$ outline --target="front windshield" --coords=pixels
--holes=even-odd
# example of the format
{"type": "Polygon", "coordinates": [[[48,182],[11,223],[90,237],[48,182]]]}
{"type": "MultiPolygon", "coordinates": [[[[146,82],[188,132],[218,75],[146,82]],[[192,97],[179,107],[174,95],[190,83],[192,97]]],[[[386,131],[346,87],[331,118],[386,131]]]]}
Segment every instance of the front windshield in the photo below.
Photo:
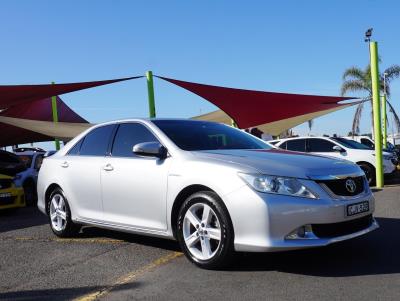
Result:
{"type": "Polygon", "coordinates": [[[356,141],[343,138],[335,137],[330,138],[335,141],[345,147],[353,149],[359,149],[370,150],[373,149],[369,147],[356,141]]]}
{"type": "Polygon", "coordinates": [[[188,120],[153,120],[152,122],[158,127],[180,148],[187,151],[211,150],[230,149],[271,149],[271,146],[256,138],[249,134],[223,124],[211,122],[188,120]]]}

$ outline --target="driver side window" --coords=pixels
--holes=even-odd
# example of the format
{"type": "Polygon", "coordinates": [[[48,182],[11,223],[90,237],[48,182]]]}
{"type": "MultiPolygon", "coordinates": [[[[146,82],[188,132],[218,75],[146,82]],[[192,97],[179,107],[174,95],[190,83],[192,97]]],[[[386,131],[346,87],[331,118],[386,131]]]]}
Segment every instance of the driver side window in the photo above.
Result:
{"type": "Polygon", "coordinates": [[[143,125],[139,123],[124,123],[119,125],[113,144],[112,149],[112,156],[117,157],[135,157],[135,154],[132,152],[133,146],[139,143],[150,142],[158,142],[158,140],[150,130],[143,125]]]}

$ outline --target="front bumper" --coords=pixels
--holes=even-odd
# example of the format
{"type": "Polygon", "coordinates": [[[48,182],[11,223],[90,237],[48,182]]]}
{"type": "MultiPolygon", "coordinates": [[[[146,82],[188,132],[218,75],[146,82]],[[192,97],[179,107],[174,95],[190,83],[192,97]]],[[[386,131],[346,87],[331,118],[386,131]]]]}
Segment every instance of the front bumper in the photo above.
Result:
{"type": "Polygon", "coordinates": [[[352,232],[330,237],[319,237],[313,233],[309,233],[304,238],[292,239],[287,238],[294,230],[307,225],[324,225],[350,222],[365,217],[371,216],[375,208],[374,198],[368,187],[362,194],[354,197],[334,199],[316,182],[307,180],[307,186],[319,195],[320,199],[310,199],[261,193],[255,191],[246,185],[224,197],[225,203],[231,216],[235,235],[234,245],[236,251],[253,252],[261,252],[282,251],[323,246],[349,239],[371,232],[379,227],[376,221],[372,218],[369,224],[352,232]],[[347,205],[355,204],[367,200],[369,204],[369,211],[350,217],[346,216],[347,205]]]}
{"type": "Polygon", "coordinates": [[[26,206],[25,201],[24,192],[23,188],[17,187],[12,187],[8,189],[4,189],[0,190],[0,195],[7,195],[7,197],[0,197],[0,210],[3,209],[7,209],[24,207],[26,206]]]}

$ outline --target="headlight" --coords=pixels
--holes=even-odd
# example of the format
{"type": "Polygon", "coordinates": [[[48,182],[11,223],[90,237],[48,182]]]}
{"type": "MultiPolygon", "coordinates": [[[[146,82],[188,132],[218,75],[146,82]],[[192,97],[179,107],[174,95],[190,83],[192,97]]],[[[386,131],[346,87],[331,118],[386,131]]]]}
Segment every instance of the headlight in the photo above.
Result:
{"type": "Polygon", "coordinates": [[[294,178],[282,177],[266,175],[249,174],[243,173],[239,173],[239,176],[249,185],[254,189],[261,192],[294,196],[317,199],[317,195],[308,188],[301,183],[298,179],[294,178]]]}

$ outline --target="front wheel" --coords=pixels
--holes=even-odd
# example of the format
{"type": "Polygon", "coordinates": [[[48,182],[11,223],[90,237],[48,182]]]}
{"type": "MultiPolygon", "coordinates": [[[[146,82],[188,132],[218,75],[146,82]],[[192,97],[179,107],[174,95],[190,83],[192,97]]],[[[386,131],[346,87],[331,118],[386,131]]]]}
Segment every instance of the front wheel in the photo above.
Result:
{"type": "Polygon", "coordinates": [[[359,167],[363,170],[366,176],[368,183],[370,186],[374,184],[375,182],[375,168],[372,166],[368,164],[364,163],[358,163],[359,167]]]}
{"type": "Polygon", "coordinates": [[[69,237],[74,236],[78,233],[80,229],[79,225],[73,223],[71,219],[71,213],[69,205],[67,200],[63,192],[60,188],[56,188],[51,194],[48,200],[48,213],[50,225],[53,233],[60,237],[69,237]]]}
{"type": "Polygon", "coordinates": [[[178,229],[177,237],[181,247],[187,258],[199,267],[209,269],[216,269],[226,266],[232,258],[234,252],[233,243],[234,238],[233,227],[227,211],[219,197],[213,192],[206,191],[193,194],[184,202],[179,212],[177,229],[178,229]]]}

